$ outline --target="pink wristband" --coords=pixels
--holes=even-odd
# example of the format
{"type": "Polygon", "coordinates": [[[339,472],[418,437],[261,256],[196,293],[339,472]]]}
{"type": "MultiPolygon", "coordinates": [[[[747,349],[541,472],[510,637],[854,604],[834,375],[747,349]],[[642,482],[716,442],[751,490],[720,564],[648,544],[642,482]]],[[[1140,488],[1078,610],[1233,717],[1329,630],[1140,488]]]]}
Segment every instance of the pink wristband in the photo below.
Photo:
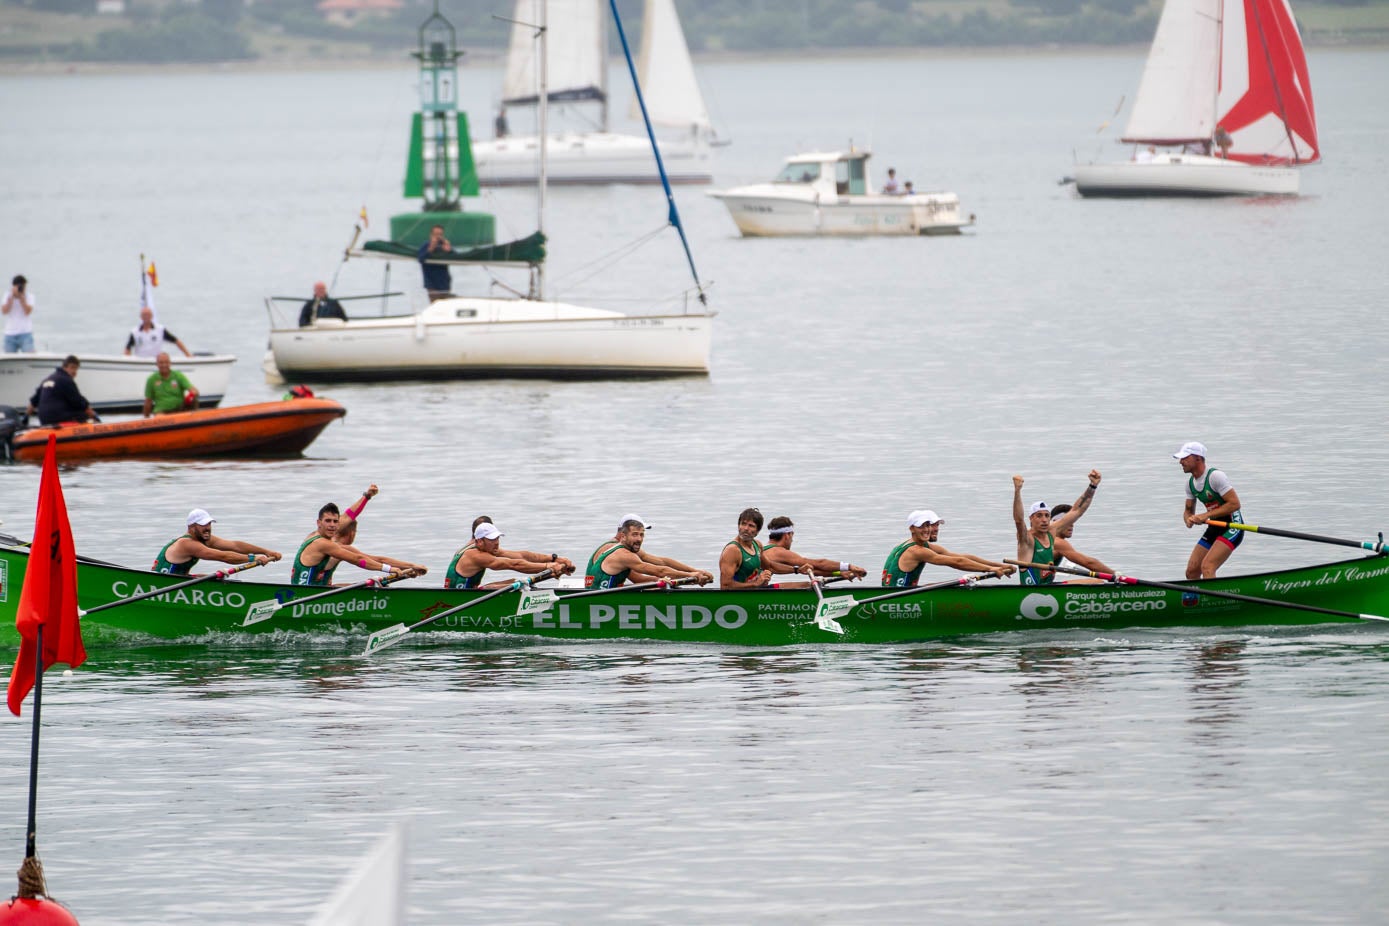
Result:
{"type": "Polygon", "coordinates": [[[363,558],[359,560],[357,565],[361,568],[365,569],[369,568],[367,564],[367,559],[363,558]]]}
{"type": "Polygon", "coordinates": [[[355,520],[359,518],[360,514],[366,506],[369,500],[364,494],[357,503],[347,509],[345,515],[355,520]]]}

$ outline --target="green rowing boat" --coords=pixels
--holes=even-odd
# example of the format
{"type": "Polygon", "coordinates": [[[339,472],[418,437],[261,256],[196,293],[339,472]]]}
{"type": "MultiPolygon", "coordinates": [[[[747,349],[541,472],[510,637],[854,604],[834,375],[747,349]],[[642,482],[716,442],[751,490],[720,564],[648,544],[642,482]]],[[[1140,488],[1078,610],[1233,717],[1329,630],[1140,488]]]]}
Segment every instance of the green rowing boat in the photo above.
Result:
{"type": "MultiPolygon", "coordinates": [[[[522,592],[509,591],[430,625],[429,630],[497,634],[573,641],[627,639],[757,646],[830,643],[904,643],[967,635],[1031,629],[1123,630],[1128,628],[1227,627],[1355,622],[1355,614],[1389,615],[1389,557],[1379,556],[1287,570],[1188,583],[1192,588],[1251,596],[1284,605],[1251,603],[1163,588],[1112,584],[1035,587],[987,584],[931,590],[875,602],[864,601],[892,590],[875,587],[830,586],[824,593],[827,601],[846,594],[864,602],[838,619],[844,633],[832,633],[815,624],[816,597],[809,587],[767,590],[651,589],[572,597],[578,591],[558,590],[556,601],[543,611],[517,614],[522,592]],[[1302,610],[1288,605],[1335,609],[1349,613],[1341,615],[1302,610]]],[[[135,638],[199,638],[211,633],[253,634],[285,630],[365,634],[401,623],[410,624],[482,596],[485,592],[409,586],[353,589],[301,604],[295,602],[325,590],[231,579],[214,579],[84,617],[83,638],[90,643],[135,638]],[[250,606],[271,599],[283,604],[271,617],[245,626],[250,606]]],[[[170,576],[83,559],[78,566],[79,603],[86,611],[131,596],[186,582],[188,577],[170,576]]],[[[25,548],[0,546],[0,642],[17,646],[14,618],[27,560],[25,548]]]]}

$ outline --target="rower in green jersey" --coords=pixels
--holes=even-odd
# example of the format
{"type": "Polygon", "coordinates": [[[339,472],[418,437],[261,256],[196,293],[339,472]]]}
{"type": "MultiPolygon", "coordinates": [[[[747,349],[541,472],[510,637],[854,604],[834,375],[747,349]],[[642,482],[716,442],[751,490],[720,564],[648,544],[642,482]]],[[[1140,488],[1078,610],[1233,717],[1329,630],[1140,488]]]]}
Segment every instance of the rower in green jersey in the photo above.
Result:
{"type": "Polygon", "coordinates": [[[196,564],[203,559],[238,565],[253,561],[263,564],[281,559],[281,553],[245,542],[230,540],[212,535],[212,525],[215,520],[206,510],[199,508],[191,511],[186,520],[187,532],[164,545],[156,556],[152,568],[155,572],[178,575],[188,575],[196,564]]]}
{"type": "Polygon", "coordinates": [[[300,546],[291,565],[291,584],[298,586],[326,586],[337,565],[343,561],[365,569],[389,575],[406,570],[412,570],[418,575],[423,575],[428,571],[423,566],[388,557],[367,554],[350,545],[339,542],[336,538],[340,516],[339,508],[330,501],[319,510],[315,532],[309,535],[300,546]]]}
{"type": "MultiPolygon", "coordinates": [[[[768,523],[769,540],[762,550],[762,565],[776,576],[798,574],[826,577],[839,577],[855,580],[866,576],[867,570],[848,562],[822,558],[807,557],[791,549],[794,538],[795,525],[789,517],[777,516],[768,523]]],[[[788,583],[778,581],[778,587],[787,587],[788,583]]]]}
{"type": "Polygon", "coordinates": [[[533,575],[549,570],[556,576],[570,574],[576,569],[571,560],[554,553],[544,554],[527,551],[502,551],[500,543],[503,534],[488,520],[477,524],[474,530],[473,541],[458,551],[451,561],[445,576],[444,587],[460,589],[508,587],[510,580],[484,584],[482,580],[487,569],[508,570],[533,575]]]}
{"type": "Polygon", "coordinates": [[[650,528],[640,516],[629,513],[621,519],[616,535],[599,546],[591,556],[585,572],[585,587],[592,589],[617,588],[629,580],[635,583],[653,582],[662,579],[692,579],[702,586],[714,579],[710,573],[684,564],[673,558],[658,556],[643,550],[645,530],[650,528]]]}
{"type": "Polygon", "coordinates": [[[719,565],[720,575],[720,589],[740,589],[765,587],[770,581],[772,573],[761,564],[762,544],[756,539],[764,523],[762,513],[756,508],[747,508],[738,515],[738,535],[726,544],[720,555],[719,565]]]}
{"type": "MultiPolygon", "coordinates": [[[[1059,513],[1054,516],[1052,510],[1045,502],[1039,501],[1029,506],[1025,518],[1021,492],[1024,480],[1021,475],[1013,476],[1014,494],[1012,511],[1017,535],[1017,559],[1022,562],[1030,562],[1048,566],[1060,563],[1063,558],[1071,558],[1084,568],[1107,572],[1111,571],[1100,562],[1075,551],[1068,540],[1064,542],[1066,553],[1062,553],[1062,535],[1069,537],[1075,523],[1088,509],[1101,480],[1100,471],[1092,469],[1088,475],[1089,485],[1073,505],[1056,508],[1059,513]]],[[[1025,568],[1018,574],[1022,585],[1048,585],[1054,582],[1056,573],[1052,570],[1025,568]]],[[[1090,583],[1099,580],[1075,580],[1090,583]]]]}
{"type": "Polygon", "coordinates": [[[953,553],[936,542],[944,521],[933,511],[927,509],[912,512],[908,517],[909,539],[900,543],[889,553],[882,572],[882,585],[896,587],[912,587],[917,585],[924,565],[939,565],[970,572],[988,572],[1001,578],[1013,574],[1013,567],[969,554],[953,553]]]}
{"type": "MultiPolygon", "coordinates": [[[[1240,499],[1224,472],[1207,465],[1207,448],[1199,442],[1187,442],[1173,455],[1188,476],[1183,517],[1184,524],[1189,528],[1215,520],[1243,524],[1240,499]],[[1205,506],[1205,511],[1197,513],[1195,507],[1197,500],[1205,506]]],[[[1242,541],[1244,532],[1234,528],[1223,529],[1208,525],[1190,555],[1186,569],[1187,579],[1213,578],[1218,570],[1242,541]]]]}

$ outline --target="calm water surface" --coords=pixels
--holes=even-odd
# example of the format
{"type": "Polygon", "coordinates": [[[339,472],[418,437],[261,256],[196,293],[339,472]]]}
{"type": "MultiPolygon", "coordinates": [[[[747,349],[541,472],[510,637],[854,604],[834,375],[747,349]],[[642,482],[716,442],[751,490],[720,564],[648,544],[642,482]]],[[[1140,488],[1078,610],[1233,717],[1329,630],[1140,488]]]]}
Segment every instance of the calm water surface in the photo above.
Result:
{"type": "MultiPolygon", "coordinates": [[[[301,922],[392,820],[412,820],[412,923],[740,922],[1372,922],[1386,909],[1386,634],[1370,626],[1281,631],[1010,635],[908,647],[751,651],[647,645],[555,646],[445,636],[361,661],[359,639],[293,637],[97,651],[72,678],[50,677],[39,837],[52,888],[89,924],[301,922]]],[[[1093,465],[1106,477],[1076,544],[1137,575],[1176,577],[1195,538],[1180,526],[1181,478],[1169,451],[1188,438],[1206,441],[1255,522],[1367,538],[1386,526],[1382,288],[1389,115],[1375,93],[1389,82],[1389,54],[1323,51],[1310,59],[1326,164],[1304,172],[1304,197],[1285,202],[1079,202],[1059,181],[1075,159],[1124,153],[1094,131],[1138,81],[1141,53],[721,63],[700,70],[713,111],[734,145],[719,152],[719,186],[764,179],[794,150],[864,145],[921,189],[954,189],[980,225],[959,240],[741,240],[721,204],[692,189],[676,193],[718,316],[709,379],[626,383],[510,382],[323,387],[350,409],[299,461],[103,464],[64,470],[79,551],[144,564],[198,505],[215,512],[221,533],[290,551],[327,498],[347,502],[371,480],[384,487],[363,518],[362,547],[443,567],[476,512],[492,513],[513,544],[585,557],[628,509],[652,520],[651,548],[711,567],[743,506],[796,518],[798,547],[877,568],[917,506],[943,513],[946,545],[995,557],[1011,554],[1011,474],[1024,473],[1029,497],[1071,501],[1093,465]]],[[[407,205],[398,195],[414,75],[408,69],[364,72],[0,77],[0,112],[25,127],[25,144],[0,151],[0,277],[25,272],[37,297],[41,349],[114,352],[133,323],[140,252],[159,262],[161,318],[191,346],[238,354],[229,402],[274,398],[260,371],[267,295],[306,295],[314,278],[330,279],[364,202],[376,230],[407,205]]],[[[665,222],[662,198],[648,189],[553,190],[548,217],[553,295],[623,307],[678,306],[688,282],[671,232],[615,262],[607,259],[665,222]]],[[[28,724],[12,720],[0,742],[0,836],[22,855],[28,724]]],[[[1229,567],[1247,572],[1337,558],[1336,549],[1250,536],[1229,567]]],[[[30,533],[38,469],[0,468],[0,531],[30,533]]],[[[533,197],[512,190],[482,197],[505,236],[534,230],[533,197]]],[[[472,121],[485,128],[499,73],[479,66],[463,73],[472,121]]],[[[344,268],[336,291],[374,291],[378,268],[344,268]]]]}

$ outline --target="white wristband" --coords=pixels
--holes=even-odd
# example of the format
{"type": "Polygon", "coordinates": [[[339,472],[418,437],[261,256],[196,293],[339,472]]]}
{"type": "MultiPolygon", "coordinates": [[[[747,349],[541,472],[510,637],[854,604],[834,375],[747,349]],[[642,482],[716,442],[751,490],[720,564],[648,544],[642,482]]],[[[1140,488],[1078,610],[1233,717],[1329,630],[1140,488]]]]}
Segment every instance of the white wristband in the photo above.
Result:
{"type": "Polygon", "coordinates": [[[386,564],[381,565],[381,572],[385,574],[390,574],[393,570],[394,567],[386,564]]]}
{"type": "Polygon", "coordinates": [[[846,561],[839,564],[839,568],[841,572],[849,572],[851,568],[851,564],[846,561]]]}

